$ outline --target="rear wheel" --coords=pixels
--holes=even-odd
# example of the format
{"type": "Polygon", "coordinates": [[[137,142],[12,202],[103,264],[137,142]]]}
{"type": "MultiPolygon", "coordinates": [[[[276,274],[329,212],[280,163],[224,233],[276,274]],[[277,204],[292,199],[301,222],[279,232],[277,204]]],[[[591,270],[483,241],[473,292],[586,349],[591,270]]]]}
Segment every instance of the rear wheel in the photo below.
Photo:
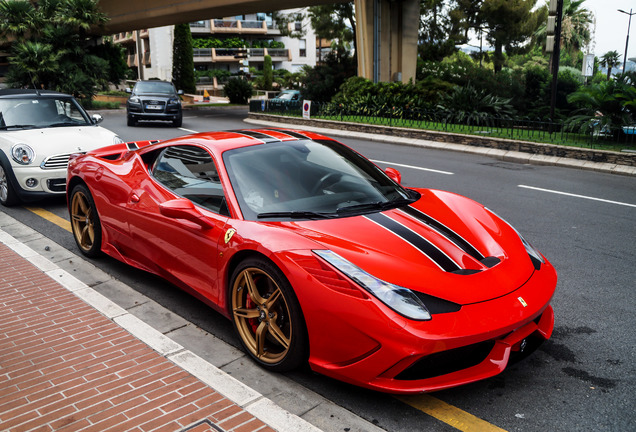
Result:
{"type": "Polygon", "coordinates": [[[299,303],[289,283],[280,270],[272,263],[262,258],[251,258],[242,262],[234,271],[231,281],[231,305],[234,326],[247,352],[261,365],[267,369],[279,372],[295,369],[306,360],[307,340],[305,325],[299,303]]]}
{"type": "Polygon", "coordinates": [[[18,203],[19,199],[12,185],[7,172],[4,165],[0,163],[0,203],[5,206],[12,206],[18,203]]]}
{"type": "Polygon", "coordinates": [[[92,197],[87,187],[82,184],[74,186],[70,196],[70,213],[72,230],[76,243],[83,254],[89,257],[95,257],[100,254],[102,233],[100,220],[92,197]]]}

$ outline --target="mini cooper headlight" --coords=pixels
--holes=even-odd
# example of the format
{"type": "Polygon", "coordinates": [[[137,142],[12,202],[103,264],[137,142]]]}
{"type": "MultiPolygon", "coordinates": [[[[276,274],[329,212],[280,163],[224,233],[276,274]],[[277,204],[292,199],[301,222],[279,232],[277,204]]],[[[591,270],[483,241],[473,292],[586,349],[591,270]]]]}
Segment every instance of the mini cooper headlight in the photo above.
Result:
{"type": "Polygon", "coordinates": [[[313,250],[314,253],[335,267],[396,312],[410,319],[423,321],[431,319],[431,314],[421,300],[409,289],[389,283],[377,278],[356,266],[334,252],[329,250],[313,250]]]}
{"type": "Polygon", "coordinates": [[[113,137],[113,144],[120,144],[125,142],[117,135],[113,137]]]}
{"type": "Polygon", "coordinates": [[[11,151],[12,157],[16,162],[22,165],[26,165],[31,164],[35,157],[35,153],[31,147],[25,144],[17,144],[13,146],[11,151]]]}

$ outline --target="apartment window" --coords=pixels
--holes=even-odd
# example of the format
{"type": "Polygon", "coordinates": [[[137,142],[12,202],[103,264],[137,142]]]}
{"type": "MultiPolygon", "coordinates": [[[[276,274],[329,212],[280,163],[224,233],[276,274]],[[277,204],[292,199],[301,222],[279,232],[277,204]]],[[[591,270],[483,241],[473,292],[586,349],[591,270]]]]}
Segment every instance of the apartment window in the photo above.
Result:
{"type": "Polygon", "coordinates": [[[302,39],[300,39],[299,42],[299,56],[302,57],[306,57],[306,40],[302,39]]]}
{"type": "Polygon", "coordinates": [[[302,22],[295,22],[295,31],[299,32],[302,31],[302,22]]]}

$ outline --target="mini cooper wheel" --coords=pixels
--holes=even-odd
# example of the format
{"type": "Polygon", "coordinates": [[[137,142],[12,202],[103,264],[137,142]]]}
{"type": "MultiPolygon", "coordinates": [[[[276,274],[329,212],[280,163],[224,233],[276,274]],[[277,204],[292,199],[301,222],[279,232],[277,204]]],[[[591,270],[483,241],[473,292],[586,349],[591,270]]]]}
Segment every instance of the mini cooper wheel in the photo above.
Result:
{"type": "Polygon", "coordinates": [[[85,185],[80,184],[74,187],[70,196],[70,214],[72,230],[76,243],[83,254],[89,257],[94,257],[99,255],[101,248],[101,239],[102,233],[100,220],[92,197],[88,189],[85,185]]]}
{"type": "Polygon", "coordinates": [[[7,172],[4,165],[0,163],[0,203],[3,205],[8,207],[17,204],[19,200],[15,191],[11,183],[11,181],[7,172]]]}
{"type": "Polygon", "coordinates": [[[261,258],[252,258],[242,262],[234,271],[231,281],[231,307],[234,326],[245,349],[257,362],[267,369],[279,372],[295,369],[306,360],[306,330],[299,303],[289,283],[279,269],[269,261],[261,258]]]}

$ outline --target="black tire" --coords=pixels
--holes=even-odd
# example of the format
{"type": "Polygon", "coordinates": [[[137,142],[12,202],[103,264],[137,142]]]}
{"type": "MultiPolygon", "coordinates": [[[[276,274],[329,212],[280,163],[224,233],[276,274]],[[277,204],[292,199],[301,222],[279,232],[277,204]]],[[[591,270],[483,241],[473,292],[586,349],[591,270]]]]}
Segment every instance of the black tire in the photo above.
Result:
{"type": "Polygon", "coordinates": [[[281,372],[289,371],[297,368],[307,361],[307,333],[301,308],[291,286],[281,271],[272,263],[264,258],[252,257],[240,263],[233,273],[230,285],[230,304],[233,324],[244,348],[256,362],[270,371],[281,372]]]}
{"type": "Polygon", "coordinates": [[[127,126],[136,126],[137,124],[137,120],[135,120],[132,116],[128,115],[127,118],[127,126]]]}
{"type": "Polygon", "coordinates": [[[175,127],[181,127],[182,125],[182,115],[179,115],[179,117],[177,119],[173,120],[172,125],[175,127]]]}
{"type": "Polygon", "coordinates": [[[0,163],[0,203],[4,206],[9,207],[18,204],[20,200],[11,182],[9,174],[3,163],[0,163]]]}
{"type": "Polygon", "coordinates": [[[70,204],[69,208],[72,230],[75,241],[82,254],[89,257],[98,257],[101,253],[102,229],[98,213],[91,194],[87,187],[83,184],[78,184],[73,189],[69,197],[70,204]]]}

